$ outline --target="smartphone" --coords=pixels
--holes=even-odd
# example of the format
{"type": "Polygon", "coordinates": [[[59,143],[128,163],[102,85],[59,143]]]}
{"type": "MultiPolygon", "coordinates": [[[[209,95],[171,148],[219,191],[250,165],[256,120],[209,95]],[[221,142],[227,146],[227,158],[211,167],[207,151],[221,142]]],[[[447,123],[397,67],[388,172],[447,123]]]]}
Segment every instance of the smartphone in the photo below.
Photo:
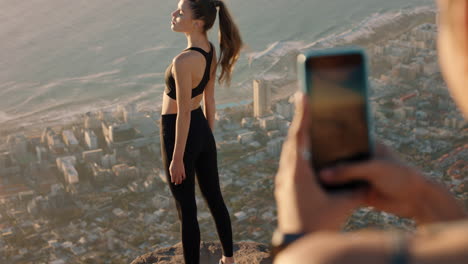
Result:
{"type": "MultiPolygon", "coordinates": [[[[361,162],[371,159],[374,153],[374,147],[371,129],[371,122],[368,99],[368,75],[367,58],[364,50],[356,47],[331,49],[312,51],[298,56],[298,74],[301,87],[308,96],[310,109],[310,125],[309,130],[311,159],[312,167],[317,175],[325,168],[356,162],[361,162]]],[[[368,184],[364,181],[354,181],[338,185],[328,185],[319,180],[323,188],[328,191],[337,191],[358,188],[368,184]]]]}

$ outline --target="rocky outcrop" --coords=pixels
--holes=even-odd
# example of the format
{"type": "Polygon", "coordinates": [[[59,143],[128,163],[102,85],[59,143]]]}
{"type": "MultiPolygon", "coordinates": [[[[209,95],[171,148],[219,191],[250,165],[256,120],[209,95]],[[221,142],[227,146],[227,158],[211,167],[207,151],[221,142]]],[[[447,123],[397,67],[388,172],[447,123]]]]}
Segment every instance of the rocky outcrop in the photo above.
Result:
{"type": "MultiPolygon", "coordinates": [[[[236,263],[239,264],[271,264],[272,260],[270,254],[269,246],[253,242],[242,242],[238,243],[235,243],[234,247],[236,263]]],[[[181,242],[171,247],[158,249],[150,253],[141,256],[135,259],[131,264],[151,264],[155,263],[162,264],[184,264],[183,255],[181,242]]],[[[212,242],[202,242],[200,249],[200,264],[217,264],[222,254],[221,244],[212,242]]]]}

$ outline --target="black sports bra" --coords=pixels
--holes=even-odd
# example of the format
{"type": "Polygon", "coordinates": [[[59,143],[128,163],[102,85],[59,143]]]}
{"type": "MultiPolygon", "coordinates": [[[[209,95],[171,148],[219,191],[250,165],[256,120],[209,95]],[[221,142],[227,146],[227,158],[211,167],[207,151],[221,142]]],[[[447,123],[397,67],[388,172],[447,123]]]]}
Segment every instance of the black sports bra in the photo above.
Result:
{"type": "MultiPolygon", "coordinates": [[[[213,46],[210,42],[211,49],[209,53],[205,52],[203,49],[196,47],[191,47],[184,50],[184,51],[189,50],[194,50],[199,52],[205,57],[206,61],[206,66],[203,78],[202,79],[198,86],[192,89],[192,93],[191,98],[193,98],[203,93],[204,90],[210,78],[210,73],[211,65],[213,54],[213,46]]],[[[171,63],[166,70],[165,75],[165,81],[166,85],[165,92],[170,98],[176,100],[176,87],[175,80],[172,74],[172,68],[173,64],[171,63]]]]}

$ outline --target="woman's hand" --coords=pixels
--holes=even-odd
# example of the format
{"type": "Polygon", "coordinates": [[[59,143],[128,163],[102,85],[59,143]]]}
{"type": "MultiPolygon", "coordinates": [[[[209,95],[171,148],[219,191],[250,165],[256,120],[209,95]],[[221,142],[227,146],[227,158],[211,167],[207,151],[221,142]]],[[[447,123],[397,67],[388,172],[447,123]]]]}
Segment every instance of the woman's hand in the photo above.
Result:
{"type": "Polygon", "coordinates": [[[175,184],[176,185],[181,184],[184,179],[185,181],[186,177],[184,163],[182,159],[173,159],[171,162],[169,169],[171,176],[171,182],[175,184]]]}
{"type": "Polygon", "coordinates": [[[284,233],[292,233],[311,232],[321,230],[330,230],[335,231],[339,230],[353,210],[361,204],[361,197],[351,192],[332,195],[325,192],[320,188],[315,175],[311,167],[309,157],[309,152],[308,127],[310,118],[307,97],[303,94],[298,94],[296,101],[296,113],[286,141],[283,146],[278,173],[277,172],[275,183],[275,196],[277,204],[278,218],[278,229],[284,233]]]}
{"type": "Polygon", "coordinates": [[[465,217],[463,209],[449,192],[442,186],[426,179],[420,171],[407,165],[398,161],[389,149],[382,145],[378,145],[377,150],[376,159],[367,162],[344,165],[334,168],[325,170],[321,172],[320,176],[323,181],[329,184],[337,184],[354,180],[366,180],[370,185],[370,187],[361,191],[366,205],[372,206],[379,210],[395,214],[402,217],[413,218],[420,224],[443,221],[457,220],[465,217]]]}

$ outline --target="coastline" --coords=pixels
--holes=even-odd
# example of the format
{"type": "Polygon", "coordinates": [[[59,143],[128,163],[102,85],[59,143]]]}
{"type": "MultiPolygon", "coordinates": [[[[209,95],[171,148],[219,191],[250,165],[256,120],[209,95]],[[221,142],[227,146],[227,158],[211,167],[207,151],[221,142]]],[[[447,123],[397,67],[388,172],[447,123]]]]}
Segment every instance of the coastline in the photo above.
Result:
{"type": "MultiPolygon", "coordinates": [[[[354,28],[342,33],[335,34],[307,45],[302,49],[295,51],[288,52],[282,57],[277,60],[277,63],[288,64],[298,52],[302,52],[306,50],[324,47],[337,46],[357,45],[366,47],[371,44],[376,44],[391,39],[408,31],[418,25],[436,22],[436,10],[429,8],[422,8],[415,11],[404,13],[400,13],[390,20],[385,21],[374,27],[368,25],[370,18],[366,19],[354,28]]],[[[116,107],[115,101],[98,108],[95,103],[92,107],[81,106],[69,111],[63,109],[44,113],[33,113],[25,114],[21,117],[8,119],[3,122],[3,126],[0,129],[0,137],[10,134],[21,128],[25,134],[35,134],[40,133],[45,126],[61,126],[65,124],[71,123],[81,115],[89,111],[94,111],[104,109],[111,109],[116,107]]],[[[252,101],[251,84],[252,80],[244,80],[241,88],[236,87],[228,88],[232,91],[223,91],[218,93],[217,100],[217,105],[230,105],[234,106],[247,104],[252,101]]],[[[274,93],[272,95],[274,101],[291,95],[297,91],[297,81],[292,80],[274,89],[274,93]]],[[[262,74],[269,74],[269,71],[262,74]]]]}
{"type": "MultiPolygon", "coordinates": [[[[366,47],[373,44],[374,45],[393,39],[409,31],[416,26],[427,23],[436,24],[436,10],[431,8],[421,8],[420,10],[413,12],[399,14],[398,16],[389,21],[371,29],[373,33],[364,32],[358,33],[350,40],[345,33],[336,34],[326,38],[313,42],[297,52],[303,52],[312,49],[334,46],[345,46],[354,45],[366,47]]],[[[284,98],[293,94],[297,91],[297,80],[293,80],[285,85],[282,85],[276,89],[276,93],[272,95],[274,100],[272,101],[284,98]]],[[[226,95],[218,101],[221,103],[229,103],[233,101],[232,97],[226,95]]],[[[283,56],[280,60],[291,60],[295,61],[295,58],[288,58],[291,56],[295,56],[297,54],[293,52],[283,56]]],[[[237,99],[240,101],[243,100],[251,99],[251,94],[245,94],[237,99]]],[[[367,25],[359,25],[362,27],[367,27],[367,25]]]]}

